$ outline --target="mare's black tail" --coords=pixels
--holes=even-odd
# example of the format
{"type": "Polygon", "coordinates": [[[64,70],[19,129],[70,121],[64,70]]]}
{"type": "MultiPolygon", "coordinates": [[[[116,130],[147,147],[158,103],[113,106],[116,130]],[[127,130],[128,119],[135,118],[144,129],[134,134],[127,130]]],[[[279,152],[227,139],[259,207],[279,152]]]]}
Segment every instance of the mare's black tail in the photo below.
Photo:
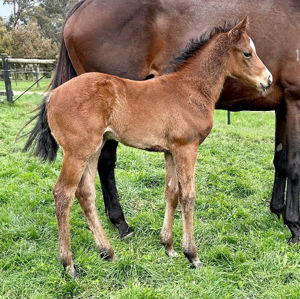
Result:
{"type": "Polygon", "coordinates": [[[57,154],[58,146],[57,142],[52,135],[48,124],[47,117],[47,107],[49,95],[43,98],[41,105],[38,108],[39,111],[37,115],[34,116],[32,120],[37,119],[37,121],[34,127],[30,133],[27,141],[22,151],[28,151],[31,147],[35,147],[34,154],[39,157],[44,161],[48,160],[51,162],[55,160],[57,154]]]}
{"type": "MultiPolygon", "coordinates": [[[[28,134],[29,136],[24,148],[23,151],[27,151],[33,148],[34,154],[39,157],[44,161],[49,160],[50,162],[55,160],[58,148],[58,144],[52,135],[48,124],[47,117],[47,107],[49,95],[43,99],[41,105],[37,108],[38,112],[28,123],[36,119],[37,121],[32,131],[28,134]]],[[[61,44],[59,57],[56,68],[55,73],[50,86],[51,90],[56,88],[65,82],[77,76],[76,72],[72,64],[62,35],[61,40],[61,44]]],[[[66,20],[67,21],[72,14],[82,5],[85,0],[82,0],[75,5],[70,12],[66,20]]]]}

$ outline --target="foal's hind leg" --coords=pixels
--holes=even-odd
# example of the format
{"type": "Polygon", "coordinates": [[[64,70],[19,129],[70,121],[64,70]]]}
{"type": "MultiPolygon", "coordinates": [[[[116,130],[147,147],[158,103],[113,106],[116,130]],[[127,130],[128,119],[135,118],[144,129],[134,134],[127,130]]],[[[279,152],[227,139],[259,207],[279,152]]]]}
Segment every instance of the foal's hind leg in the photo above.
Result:
{"type": "Polygon", "coordinates": [[[174,218],[175,210],[178,204],[179,192],[178,183],[175,166],[172,155],[167,153],[165,154],[166,170],[166,177],[165,194],[166,204],[164,221],[163,226],[161,233],[161,241],[164,246],[166,250],[167,255],[174,257],[178,255],[176,251],[175,251],[173,247],[172,234],[172,230],[174,218]]]}
{"type": "Polygon", "coordinates": [[[85,217],[93,234],[101,255],[104,259],[112,260],[114,256],[114,252],[107,238],[99,220],[96,209],[95,202],[95,178],[97,170],[97,163],[99,155],[100,154],[96,154],[92,157],[91,157],[86,167],[83,175],[76,191],[76,196],[80,204],[85,217]]]}
{"type": "Polygon", "coordinates": [[[85,166],[85,162],[74,158],[69,155],[65,153],[63,164],[58,180],[53,189],[53,193],[55,204],[55,210],[58,224],[59,246],[59,257],[63,265],[69,272],[73,276],[77,276],[73,265],[71,247],[70,233],[69,218],[71,208],[76,190],[79,182],[82,176],[85,166]]]}

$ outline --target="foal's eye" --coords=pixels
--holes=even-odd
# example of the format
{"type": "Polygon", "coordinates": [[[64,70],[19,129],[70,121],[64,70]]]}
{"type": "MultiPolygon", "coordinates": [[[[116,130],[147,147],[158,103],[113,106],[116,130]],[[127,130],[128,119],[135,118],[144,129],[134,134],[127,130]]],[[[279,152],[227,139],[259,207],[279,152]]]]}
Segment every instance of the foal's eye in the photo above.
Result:
{"type": "Polygon", "coordinates": [[[252,56],[252,53],[248,52],[244,52],[244,54],[243,52],[244,56],[248,58],[252,56]]]}

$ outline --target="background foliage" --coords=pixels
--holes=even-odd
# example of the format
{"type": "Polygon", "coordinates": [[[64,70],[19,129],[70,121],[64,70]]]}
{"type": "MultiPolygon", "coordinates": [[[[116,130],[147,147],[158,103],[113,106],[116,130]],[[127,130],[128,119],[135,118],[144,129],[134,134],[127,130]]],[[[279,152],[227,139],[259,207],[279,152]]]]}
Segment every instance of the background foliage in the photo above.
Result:
{"type": "Polygon", "coordinates": [[[69,10],[78,1],[74,0],[43,0],[39,1],[27,0],[3,0],[3,4],[10,4],[13,8],[13,12],[6,23],[0,17],[0,53],[7,53],[12,57],[35,58],[54,58],[58,54],[58,50],[61,31],[63,24],[69,10]]]}

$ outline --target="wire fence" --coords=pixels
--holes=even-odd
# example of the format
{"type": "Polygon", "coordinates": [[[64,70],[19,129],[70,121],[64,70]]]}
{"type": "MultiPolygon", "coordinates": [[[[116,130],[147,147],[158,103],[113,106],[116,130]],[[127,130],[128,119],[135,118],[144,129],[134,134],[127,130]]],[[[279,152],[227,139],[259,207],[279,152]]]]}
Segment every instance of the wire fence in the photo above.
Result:
{"type": "MultiPolygon", "coordinates": [[[[27,65],[23,66],[21,64],[21,66],[13,64],[9,70],[10,74],[10,78],[13,83],[17,86],[18,85],[18,81],[33,81],[39,79],[40,76],[44,76],[44,74],[46,78],[50,78],[53,73],[53,67],[47,67],[39,68],[37,71],[36,67],[32,67],[27,65]]],[[[1,69],[0,70],[0,80],[4,80],[4,74],[5,70],[1,69]]]]}
{"type": "Polygon", "coordinates": [[[14,58],[10,58],[7,54],[3,53],[1,56],[2,69],[0,69],[0,80],[3,80],[5,84],[5,94],[8,102],[14,103],[17,100],[34,86],[37,85],[39,88],[39,83],[41,79],[46,78],[51,78],[55,68],[56,63],[56,59],[32,59],[14,58]],[[20,81],[34,81],[34,83],[30,86],[19,96],[15,100],[13,97],[12,80],[15,84],[16,87],[20,81]]]}

